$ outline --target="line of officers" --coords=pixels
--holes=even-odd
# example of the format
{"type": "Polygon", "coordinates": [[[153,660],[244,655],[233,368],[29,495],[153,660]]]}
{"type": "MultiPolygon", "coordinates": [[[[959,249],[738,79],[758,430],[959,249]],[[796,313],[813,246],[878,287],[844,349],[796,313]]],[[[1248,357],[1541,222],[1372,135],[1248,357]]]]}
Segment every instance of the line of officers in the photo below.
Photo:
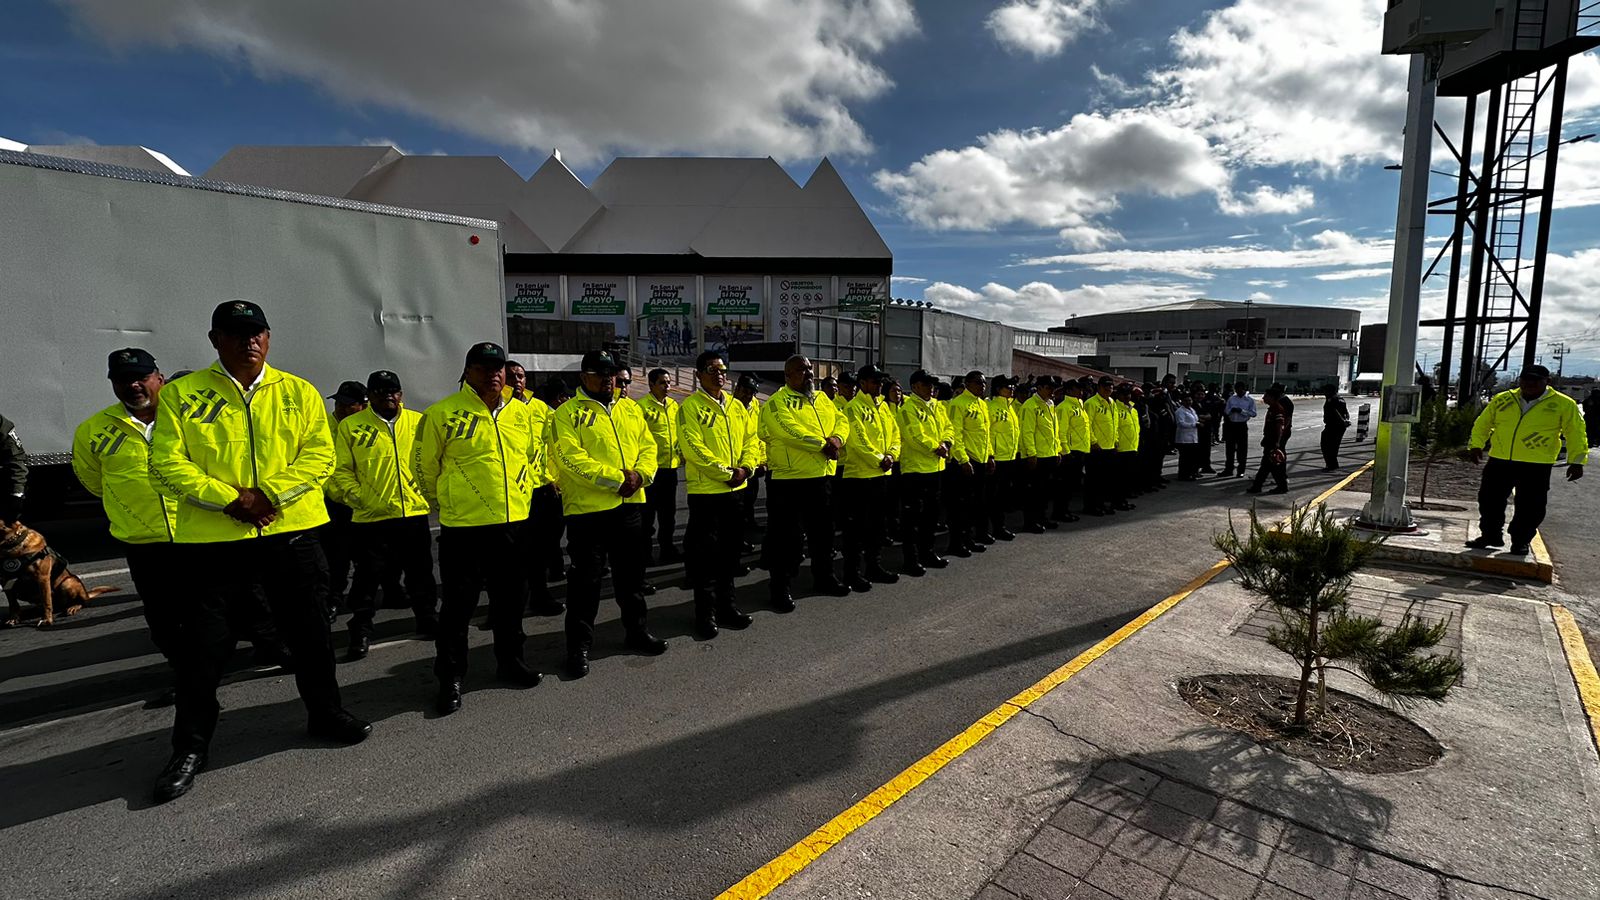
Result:
{"type": "Polygon", "coordinates": [[[650,393],[634,400],[631,373],[603,350],[583,356],[577,391],[554,407],[527,392],[521,371],[494,342],[474,345],[466,354],[458,391],[419,413],[405,407],[401,377],[384,369],[337,392],[334,420],[313,384],[267,364],[272,332],[261,306],[239,299],[217,306],[207,335],[219,358],[212,366],[165,381],[151,353],[136,347],[111,353],[107,374],[118,401],[82,423],[74,440],[73,465],[86,488],[101,497],[143,603],[152,638],[176,672],[173,755],[156,781],[158,801],[186,794],[205,765],[220,710],[215,693],[238,634],[236,606],[259,602],[287,652],[313,735],[345,744],[365,740],[372,727],[342,707],[330,631],[333,592],[323,538],[334,528],[353,555],[349,660],[367,654],[378,597],[410,603],[420,632],[436,641],[437,712],[460,710],[467,667],[469,623],[485,593],[498,680],[528,688],[542,679],[523,659],[524,613],[565,614],[567,676],[586,676],[604,577],[611,579],[630,651],[656,656],[668,646],[647,629],[645,572],[655,540],[663,562],[673,561],[678,471],[682,466],[689,512],[682,559],[694,593],[695,633],[705,639],[752,623],[733,599],[759,479],[768,482],[768,521],[761,562],[769,571],[770,606],[780,613],[794,610],[793,586],[803,559],[810,558],[812,591],[840,597],[938,568],[1015,536],[1005,525],[1014,498],[1022,497],[1024,530],[1038,533],[1075,519],[1067,507],[1076,495],[1090,514],[1132,508],[1115,488],[1138,455],[1139,426],[1126,387],[1041,379],[1025,403],[1015,399],[1016,379],[971,372],[947,402],[935,395],[947,387],[924,371],[911,375],[909,394],[875,365],[818,388],[812,363],[799,355],[786,361],[783,386],[763,404],[749,378],[730,391],[727,364],[716,352],[700,354],[694,388],[680,404],[665,370],[650,372],[650,393]],[[571,560],[564,606],[545,587],[562,572],[562,531],[571,560]],[[951,511],[945,557],[934,551],[941,493],[951,511]],[[882,565],[882,549],[899,542],[905,554],[897,573],[882,565]],[[429,512],[439,515],[437,590],[429,512]],[[330,526],[329,509],[348,506],[350,523],[330,526]],[[835,530],[843,531],[843,571],[834,565],[835,530]]]}

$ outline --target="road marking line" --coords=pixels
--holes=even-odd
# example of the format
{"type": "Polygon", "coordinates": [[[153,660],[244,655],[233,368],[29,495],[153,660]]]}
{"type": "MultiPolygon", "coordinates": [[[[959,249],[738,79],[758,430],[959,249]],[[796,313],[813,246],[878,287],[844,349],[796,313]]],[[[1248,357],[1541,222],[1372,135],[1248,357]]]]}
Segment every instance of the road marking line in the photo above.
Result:
{"type": "Polygon", "coordinates": [[[1572,613],[1563,605],[1551,604],[1551,612],[1566,653],[1570,671],[1589,722],[1592,739],[1600,751],[1600,676],[1590,655],[1585,641],[1572,613]]]}
{"type": "Polygon", "coordinates": [[[78,577],[82,579],[122,574],[130,572],[128,567],[119,568],[90,572],[78,573],[78,577]]]}
{"type": "MultiPolygon", "coordinates": [[[[851,834],[1039,699],[1062,684],[1221,574],[1230,565],[1222,559],[1171,595],[1028,688],[1002,703],[989,713],[776,857],[720,894],[716,900],[760,900],[851,834]]],[[[1320,505],[1375,465],[1369,461],[1312,500],[1310,506],[1320,505]]]]}

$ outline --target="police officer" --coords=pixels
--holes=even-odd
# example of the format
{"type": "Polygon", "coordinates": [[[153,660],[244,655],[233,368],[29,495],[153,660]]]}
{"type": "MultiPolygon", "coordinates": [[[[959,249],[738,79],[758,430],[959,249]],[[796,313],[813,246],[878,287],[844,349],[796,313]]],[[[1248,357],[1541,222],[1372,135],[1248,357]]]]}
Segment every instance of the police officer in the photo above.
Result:
{"type": "Polygon", "coordinates": [[[26,462],[27,455],[18,438],[14,424],[0,414],[0,521],[16,521],[22,513],[28,474],[26,462]]]}
{"type": "Polygon", "coordinates": [[[581,360],[580,391],[554,413],[553,447],[573,568],[570,574],[566,623],[567,656],[565,669],[571,679],[587,676],[604,567],[609,558],[615,594],[626,633],[625,647],[642,655],[658,655],[666,651],[666,643],[647,632],[644,593],[644,540],[641,514],[656,468],[657,450],[641,414],[622,408],[615,383],[619,368],[609,351],[589,351],[581,360]]]}
{"type": "MultiPolygon", "coordinates": [[[[738,378],[733,390],[733,397],[743,404],[756,426],[758,441],[758,465],[756,471],[748,481],[746,490],[741,494],[745,529],[754,530],[757,526],[755,515],[755,506],[761,482],[768,474],[769,440],[763,429],[760,413],[762,404],[757,395],[760,383],[754,376],[747,374],[738,378]]],[[[746,542],[743,546],[747,549],[751,549],[746,542]]]]}
{"type": "Polygon", "coordinates": [[[1084,470],[1090,448],[1089,423],[1082,396],[1084,387],[1078,380],[1067,380],[1062,389],[1063,396],[1057,405],[1058,429],[1061,447],[1061,457],[1058,465],[1053,514],[1054,519],[1061,522],[1076,522],[1080,518],[1070,512],[1070,502],[1073,495],[1082,493],[1084,470]]]}
{"type": "Polygon", "coordinates": [[[434,403],[423,414],[415,444],[415,471],[421,493],[438,512],[441,528],[438,543],[442,598],[436,642],[437,711],[444,716],[461,709],[463,682],[467,671],[468,629],[482,593],[487,592],[498,679],[519,687],[535,687],[543,677],[524,663],[522,619],[528,595],[528,571],[520,551],[536,472],[544,468],[545,444],[526,404],[505,399],[504,390],[506,352],[496,343],[473,344],[466,355],[461,390],[434,403]]]}
{"type": "MultiPolygon", "coordinates": [[[[72,467],[82,486],[101,500],[114,539],[119,543],[142,606],[151,639],[170,665],[177,670],[179,614],[175,601],[182,588],[176,582],[183,568],[172,539],[176,508],[173,501],[157,493],[149,477],[149,444],[155,421],[158,396],[165,382],[153,356],[143,348],[125,348],[109,354],[107,375],[117,402],[85,420],[76,429],[72,446],[72,467]]],[[[175,700],[175,691],[167,691],[154,704],[167,705],[175,700]]]]}
{"type": "Polygon", "coordinates": [[[729,373],[720,353],[706,350],[696,360],[698,387],[681,405],[676,429],[687,476],[687,491],[690,519],[687,544],[689,572],[693,582],[696,635],[703,639],[715,638],[719,626],[742,630],[753,621],[734,604],[734,580],[739,570],[743,539],[743,512],[740,498],[756,468],[759,456],[756,422],[743,405],[724,391],[729,373]]]}
{"type": "Polygon", "coordinates": [[[674,542],[676,526],[678,482],[678,467],[684,463],[680,454],[678,425],[679,403],[669,395],[673,377],[663,368],[655,368],[648,373],[648,392],[638,400],[657,450],[657,471],[647,496],[647,509],[644,519],[647,553],[652,537],[659,545],[659,561],[663,566],[679,561],[682,557],[674,542]]]}
{"type": "Polygon", "coordinates": [[[371,733],[371,725],[346,712],[341,704],[325,607],[327,568],[315,531],[328,517],[320,496],[335,459],[326,416],[317,390],[307,381],[267,365],[271,333],[263,310],[252,301],[234,300],[221,303],[212,314],[209,338],[220,360],[160,392],[151,443],[150,474],[159,493],[176,502],[175,534],[184,561],[180,595],[174,598],[180,613],[177,698],[172,758],[155,782],[155,799],[166,802],[187,792],[204,766],[220,709],[215,692],[233,644],[224,605],[249,592],[257,579],[295,659],[295,677],[312,735],[343,743],[359,743],[371,733]]]}
{"type": "Polygon", "coordinates": [[[983,372],[975,370],[967,373],[963,383],[965,389],[951,400],[948,406],[953,435],[951,461],[956,471],[957,498],[950,504],[952,521],[948,538],[948,554],[960,558],[970,557],[973,552],[984,552],[994,539],[988,535],[988,518],[985,500],[988,484],[995,470],[990,409],[984,400],[986,385],[983,372]]]}
{"type": "Polygon", "coordinates": [[[769,514],[764,553],[771,575],[769,590],[772,606],[781,613],[794,610],[790,587],[800,561],[800,540],[803,532],[811,560],[814,589],[819,593],[843,597],[851,592],[833,573],[832,478],[849,434],[849,426],[829,397],[815,392],[811,360],[797,354],[786,361],[784,370],[785,384],[761,407],[761,420],[769,441],[769,514]]]}
{"type": "MultiPolygon", "coordinates": [[[[548,452],[540,452],[541,463],[529,470],[530,502],[527,520],[518,531],[518,538],[528,567],[528,613],[540,616],[560,615],[566,606],[550,594],[548,583],[558,579],[562,573],[560,541],[562,530],[561,501],[556,487],[553,463],[548,452]]],[[[509,359],[506,368],[508,381],[507,390],[509,396],[520,400],[526,407],[530,420],[530,427],[538,443],[547,450],[552,430],[553,408],[542,398],[529,391],[510,392],[510,380],[520,367],[509,359]]]]}
{"type": "Polygon", "coordinates": [[[368,655],[380,586],[389,606],[397,606],[403,597],[409,599],[418,633],[430,638],[437,637],[437,586],[433,572],[432,538],[428,517],[430,506],[418,487],[415,469],[416,441],[422,414],[404,407],[402,384],[394,371],[381,370],[370,373],[365,386],[370,403],[366,409],[342,419],[334,434],[335,465],[326,494],[352,509],[350,536],[356,568],[349,598],[351,613],[346,661],[358,661],[368,655]]]}
{"type": "Polygon", "coordinates": [[[1096,385],[1096,393],[1085,402],[1085,413],[1089,424],[1090,447],[1086,468],[1084,510],[1093,516],[1113,515],[1116,492],[1113,486],[1117,477],[1115,469],[1116,447],[1121,421],[1120,407],[1113,395],[1114,378],[1107,375],[1100,377],[1096,385]]]}
{"type": "Polygon", "coordinates": [[[1042,376],[1036,381],[1034,394],[1023,404],[1020,417],[1019,451],[1026,469],[1027,489],[1023,504],[1023,530],[1037,534],[1059,526],[1046,516],[1046,508],[1051,494],[1052,482],[1061,451],[1058,420],[1053,403],[1054,383],[1049,376],[1042,376]]]}
{"type": "Polygon", "coordinates": [[[1480,536],[1466,543],[1477,550],[1503,546],[1506,503],[1514,489],[1517,509],[1510,524],[1511,554],[1527,554],[1546,512],[1550,476],[1564,438],[1567,458],[1566,480],[1575,481],[1583,476],[1588,450],[1585,421],[1575,401],[1549,386],[1550,371],[1540,364],[1524,368],[1517,388],[1496,394],[1476,419],[1469,444],[1473,464],[1482,462],[1485,445],[1490,449],[1479,490],[1480,536]]]}
{"type": "Polygon", "coordinates": [[[1115,476],[1114,482],[1117,500],[1113,507],[1120,511],[1131,511],[1136,507],[1129,500],[1140,483],[1139,458],[1141,435],[1141,426],[1139,413],[1133,402],[1134,387],[1131,382],[1124,382],[1114,391],[1115,408],[1118,415],[1117,423],[1115,476]]]}
{"type": "Polygon", "coordinates": [[[514,399],[520,402],[527,402],[532,396],[527,387],[527,379],[525,367],[517,361],[508,359],[505,368],[505,382],[504,391],[509,395],[509,399],[514,399]]]}
{"type": "MultiPolygon", "coordinates": [[[[327,493],[325,488],[324,500],[330,520],[318,533],[329,568],[329,591],[328,608],[331,621],[345,604],[349,586],[353,556],[350,529],[352,509],[327,493]]],[[[344,381],[328,399],[334,401],[329,423],[330,433],[335,432],[341,421],[367,408],[367,393],[364,384],[356,381],[344,381]]]]}
{"type": "Polygon", "coordinates": [[[991,381],[991,395],[986,402],[989,408],[991,429],[991,441],[995,464],[993,476],[988,480],[984,506],[987,512],[991,534],[998,540],[1011,541],[1017,536],[1006,527],[1006,521],[1015,493],[1020,462],[1018,458],[1020,438],[1019,404],[1013,399],[1017,379],[1003,375],[995,375],[991,381]]]}
{"type": "Polygon", "coordinates": [[[945,568],[949,562],[935,553],[933,547],[942,473],[951,452],[952,440],[948,437],[933,398],[936,378],[924,370],[918,370],[910,376],[912,392],[902,403],[898,424],[901,432],[901,478],[903,546],[904,559],[902,572],[913,577],[924,576],[928,568],[945,568]]]}
{"type": "Polygon", "coordinates": [[[867,592],[876,583],[892,584],[898,581],[898,575],[883,569],[880,559],[886,533],[885,516],[888,499],[886,489],[892,478],[892,470],[901,452],[898,429],[894,422],[895,413],[880,397],[886,373],[875,365],[867,364],[856,375],[859,388],[846,408],[850,433],[841,467],[843,477],[839,502],[846,520],[844,534],[844,584],[854,592],[867,592]]]}

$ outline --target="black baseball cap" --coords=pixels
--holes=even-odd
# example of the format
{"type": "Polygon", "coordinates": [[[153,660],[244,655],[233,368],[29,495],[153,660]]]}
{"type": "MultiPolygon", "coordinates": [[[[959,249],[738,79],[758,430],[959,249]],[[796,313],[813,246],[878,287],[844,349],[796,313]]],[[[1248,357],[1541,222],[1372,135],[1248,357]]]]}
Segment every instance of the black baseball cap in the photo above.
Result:
{"type": "Polygon", "coordinates": [[[839,375],[837,380],[840,385],[856,385],[858,382],[856,374],[846,370],[839,375]]]}
{"type": "Polygon", "coordinates": [[[740,376],[737,381],[735,389],[748,390],[753,392],[759,389],[760,383],[758,379],[753,375],[747,373],[740,376]]]}
{"type": "Polygon", "coordinates": [[[234,333],[251,333],[271,329],[261,307],[252,301],[241,299],[234,299],[219,304],[213,311],[211,318],[211,329],[234,333]]]}
{"type": "Polygon", "coordinates": [[[398,391],[403,390],[400,380],[394,372],[386,370],[379,370],[371,373],[367,378],[366,388],[368,392],[391,391],[398,391]]]}
{"type": "Polygon", "coordinates": [[[990,389],[993,391],[998,391],[1005,388],[1013,388],[1020,382],[1016,378],[1002,374],[997,374],[990,379],[990,389]]]}
{"type": "Polygon", "coordinates": [[[1522,378],[1529,378],[1550,379],[1550,372],[1548,368],[1542,365],[1531,365],[1524,368],[1519,377],[1522,378]]]}
{"type": "Polygon", "coordinates": [[[871,363],[861,366],[855,376],[858,381],[872,380],[881,381],[887,377],[887,373],[876,365],[871,363]]]}
{"type": "Polygon", "coordinates": [[[108,357],[107,364],[108,371],[107,378],[113,381],[128,381],[142,378],[157,370],[156,360],[149,352],[140,348],[126,348],[112,352],[108,357]]]}
{"type": "Polygon", "coordinates": [[[610,375],[616,373],[619,367],[612,354],[604,350],[590,350],[582,356],[580,367],[582,372],[586,374],[610,375]]]}
{"type": "Polygon", "coordinates": [[[919,383],[924,384],[937,384],[939,379],[922,369],[917,369],[910,377],[909,382],[914,385],[919,383]]]}
{"type": "Polygon", "coordinates": [[[367,403],[367,388],[358,381],[343,381],[332,395],[327,398],[346,404],[367,403]]]}
{"type": "Polygon", "coordinates": [[[492,342],[482,342],[472,346],[467,353],[465,362],[467,366],[478,365],[484,365],[496,368],[500,368],[504,366],[507,360],[506,351],[499,345],[492,342]]]}
{"type": "Polygon", "coordinates": [[[1116,382],[1110,375],[1102,375],[1098,381],[1098,385],[1103,386],[1108,385],[1112,385],[1116,382]]]}

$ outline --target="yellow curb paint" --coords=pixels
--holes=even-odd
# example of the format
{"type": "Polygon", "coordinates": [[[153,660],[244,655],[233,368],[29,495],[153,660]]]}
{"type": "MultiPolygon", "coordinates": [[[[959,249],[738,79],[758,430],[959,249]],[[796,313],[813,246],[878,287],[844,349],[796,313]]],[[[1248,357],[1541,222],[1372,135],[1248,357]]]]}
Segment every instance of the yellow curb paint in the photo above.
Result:
{"type": "MultiPolygon", "coordinates": [[[[972,748],[1012,718],[1214,579],[1230,566],[1223,559],[1170,595],[1090,648],[1002,704],[785,851],[717,896],[717,900],[757,900],[766,896],[857,829],[867,823],[956,758],[972,748]]],[[[1311,506],[1320,505],[1374,465],[1370,461],[1311,501],[1311,506]]]]}
{"type": "Polygon", "coordinates": [[[1600,679],[1581,632],[1571,612],[1563,605],[1553,604],[1551,608],[1552,616],[1564,646],[1571,673],[1590,724],[1591,735],[1600,751],[1600,679]]]}

